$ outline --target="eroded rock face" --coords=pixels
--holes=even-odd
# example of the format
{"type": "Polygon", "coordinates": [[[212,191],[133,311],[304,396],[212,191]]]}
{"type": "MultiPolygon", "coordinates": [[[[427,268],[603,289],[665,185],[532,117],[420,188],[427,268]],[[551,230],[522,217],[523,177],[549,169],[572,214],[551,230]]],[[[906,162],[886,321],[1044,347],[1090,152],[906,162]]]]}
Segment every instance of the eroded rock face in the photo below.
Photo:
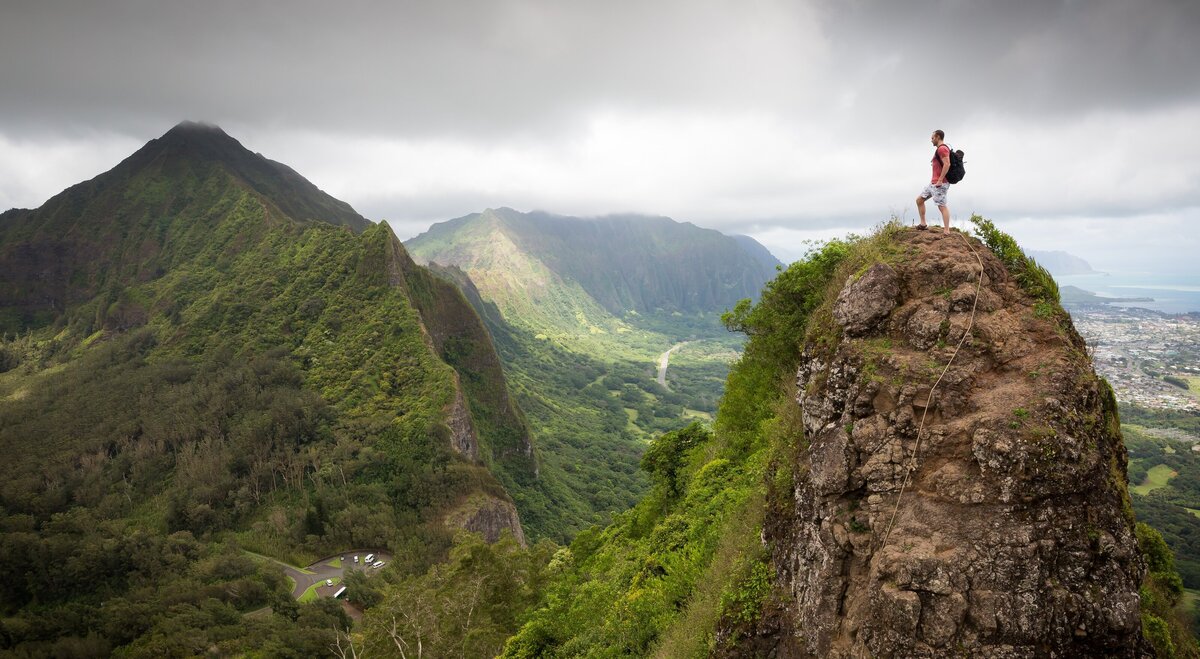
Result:
{"type": "Polygon", "coordinates": [[[841,292],[834,318],[845,330],[837,348],[823,353],[815,344],[806,348],[796,377],[808,446],[796,461],[791,511],[768,513],[764,531],[781,584],[791,596],[788,624],[804,653],[818,657],[1003,657],[1146,656],[1148,648],[1141,636],[1138,589],[1144,574],[1125,488],[1125,456],[1110,388],[1097,378],[1069,318],[1040,318],[1000,263],[977,240],[972,243],[984,261],[983,286],[975,303],[979,266],[962,237],[911,231],[900,235],[909,256],[893,268],[873,268],[841,292]],[[970,323],[971,305],[977,306],[974,328],[931,398],[930,390],[970,323]]]}
{"type": "Polygon", "coordinates": [[[511,502],[482,494],[477,494],[470,497],[447,516],[445,522],[450,528],[461,528],[481,535],[489,543],[496,542],[501,536],[503,531],[508,530],[522,546],[527,546],[516,508],[511,502]]]}
{"type": "Polygon", "coordinates": [[[861,277],[849,280],[839,295],[834,306],[833,313],[835,319],[849,336],[859,336],[873,329],[895,306],[899,290],[896,273],[888,264],[878,263],[869,268],[861,277]]]}
{"type": "Polygon", "coordinates": [[[479,448],[478,439],[466,401],[456,374],[455,379],[455,398],[446,413],[446,423],[450,430],[450,439],[451,447],[457,452],[473,462],[479,462],[479,448]]]}

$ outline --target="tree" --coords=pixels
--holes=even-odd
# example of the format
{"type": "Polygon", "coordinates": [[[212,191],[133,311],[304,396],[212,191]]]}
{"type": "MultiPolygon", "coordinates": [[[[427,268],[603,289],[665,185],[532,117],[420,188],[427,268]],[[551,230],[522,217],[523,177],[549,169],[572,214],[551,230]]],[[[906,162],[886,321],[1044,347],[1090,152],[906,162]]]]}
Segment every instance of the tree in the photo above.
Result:
{"type": "Polygon", "coordinates": [[[648,447],[641,460],[641,467],[656,480],[667,487],[671,495],[677,494],[682,490],[678,479],[687,451],[711,439],[711,431],[697,421],[682,429],[664,434],[657,439],[648,447]]]}

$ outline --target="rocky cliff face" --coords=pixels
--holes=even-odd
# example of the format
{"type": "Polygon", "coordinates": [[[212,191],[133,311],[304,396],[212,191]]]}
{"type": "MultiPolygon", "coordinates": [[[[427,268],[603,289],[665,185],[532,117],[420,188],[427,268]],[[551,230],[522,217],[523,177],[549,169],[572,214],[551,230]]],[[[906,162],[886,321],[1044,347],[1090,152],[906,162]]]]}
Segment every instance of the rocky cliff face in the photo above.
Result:
{"type": "Polygon", "coordinates": [[[480,458],[479,453],[478,438],[462,390],[457,373],[455,379],[455,399],[446,412],[446,422],[450,432],[451,447],[457,452],[472,462],[478,462],[480,458]]]}
{"type": "Polygon", "coordinates": [[[516,508],[511,502],[485,494],[478,493],[471,496],[446,516],[445,523],[448,528],[459,528],[475,533],[479,533],[488,543],[493,543],[500,539],[503,531],[508,530],[521,546],[526,546],[526,541],[516,508]]]}
{"type": "Polygon", "coordinates": [[[933,232],[900,231],[898,255],[845,282],[822,339],[807,344],[796,376],[807,444],[795,462],[791,510],[769,512],[764,531],[788,608],[765,626],[795,630],[777,651],[785,655],[829,657],[975,656],[986,657],[1142,656],[1148,651],[1140,631],[1138,589],[1144,574],[1126,489],[1126,460],[1111,390],[1094,372],[1083,341],[1057,305],[1030,299],[980,241],[933,232]],[[931,397],[929,393],[970,323],[974,304],[974,326],[931,397]],[[982,258],[982,287],[975,296],[980,267],[966,240],[982,258]]]}

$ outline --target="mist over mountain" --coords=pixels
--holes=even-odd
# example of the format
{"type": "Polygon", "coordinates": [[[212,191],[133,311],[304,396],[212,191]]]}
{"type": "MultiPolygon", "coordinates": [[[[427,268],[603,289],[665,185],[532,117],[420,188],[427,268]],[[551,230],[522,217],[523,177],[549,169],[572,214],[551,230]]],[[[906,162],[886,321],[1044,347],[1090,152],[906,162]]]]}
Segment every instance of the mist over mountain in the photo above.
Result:
{"type": "Polygon", "coordinates": [[[1054,275],[1063,275],[1086,274],[1096,272],[1086,260],[1064,251],[1044,251],[1030,250],[1028,254],[1054,275]]]}
{"type": "Polygon", "coordinates": [[[729,236],[734,239],[744,250],[752,255],[761,263],[767,267],[773,269],[785,265],[771,253],[766,247],[750,236],[739,234],[733,234],[729,236]]]}
{"type": "Polygon", "coordinates": [[[631,505],[649,484],[635,465],[645,441],[695,419],[710,419],[720,398],[730,361],[735,358],[743,340],[720,324],[720,315],[746,298],[756,298],[778,263],[765,248],[749,238],[735,238],[663,217],[629,216],[577,218],[499,208],[439,223],[406,243],[415,258],[458,284],[485,320],[540,444],[545,486],[558,482],[565,489],[549,499],[570,504],[563,515],[538,514],[515,493],[527,524],[563,539],[599,520],[615,501],[631,505]]]}
{"type": "Polygon", "coordinates": [[[758,242],[656,217],[572,218],[497,208],[435,225],[404,247],[386,223],[372,224],[285,166],[248,151],[215,126],[184,122],[105,173],[54,196],[40,208],[0,214],[0,445],[9,466],[0,492],[0,651],[18,656],[385,656],[413,641],[426,656],[936,656],[958,652],[1003,656],[1195,656],[1196,644],[1184,627],[1181,580],[1162,536],[1134,518],[1116,401],[1063,308],[1054,278],[986,219],[974,217],[977,238],[884,224],[869,236],[832,241],[785,268],[758,242]],[[367,552],[387,555],[386,569],[351,568],[367,552]]]}

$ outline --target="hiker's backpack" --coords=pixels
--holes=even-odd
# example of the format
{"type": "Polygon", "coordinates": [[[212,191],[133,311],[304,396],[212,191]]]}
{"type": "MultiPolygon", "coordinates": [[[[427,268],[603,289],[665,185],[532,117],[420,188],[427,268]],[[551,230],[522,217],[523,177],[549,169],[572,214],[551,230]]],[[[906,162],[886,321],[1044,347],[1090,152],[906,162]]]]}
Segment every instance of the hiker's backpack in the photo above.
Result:
{"type": "Polygon", "coordinates": [[[964,156],[963,151],[950,149],[948,144],[950,165],[945,178],[948,183],[955,184],[961,181],[965,177],[964,156]]]}

